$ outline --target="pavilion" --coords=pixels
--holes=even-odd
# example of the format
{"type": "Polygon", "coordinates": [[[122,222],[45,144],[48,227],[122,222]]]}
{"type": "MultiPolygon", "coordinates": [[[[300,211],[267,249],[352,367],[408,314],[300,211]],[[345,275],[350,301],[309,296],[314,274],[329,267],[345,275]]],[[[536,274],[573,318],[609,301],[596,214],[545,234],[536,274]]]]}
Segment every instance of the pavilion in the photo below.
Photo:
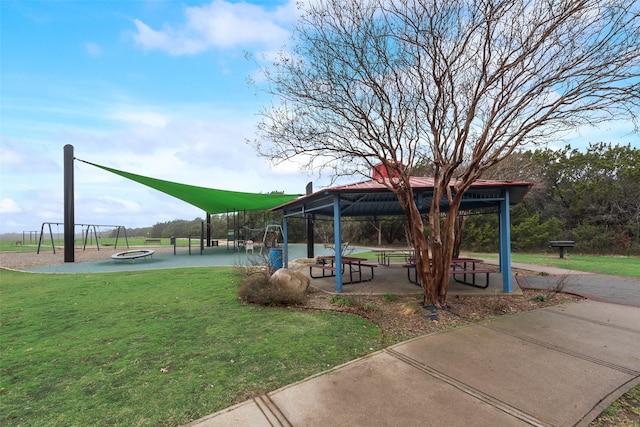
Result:
{"type": "MultiPolygon", "coordinates": [[[[288,243],[287,222],[288,218],[312,215],[332,217],[334,222],[334,240],[338,246],[342,244],[341,217],[361,217],[400,216],[404,215],[396,195],[383,184],[382,179],[387,179],[385,172],[374,168],[372,179],[352,184],[325,189],[302,196],[286,194],[262,194],[235,192],[194,186],[167,181],[126,172],[78,159],[74,159],[119,175],[168,194],[205,210],[208,216],[213,213],[222,213],[231,211],[272,209],[283,213],[283,265],[288,268],[288,243]]],[[[533,185],[532,182],[477,180],[463,196],[460,211],[495,213],[499,214],[499,270],[502,275],[504,293],[512,293],[510,226],[510,208],[521,201],[533,185]]],[[[417,206],[421,214],[428,214],[433,197],[434,179],[427,177],[411,177],[410,180],[417,206]]],[[[336,269],[336,292],[342,292],[343,281],[341,269],[336,269]]],[[[444,197],[439,203],[442,212],[448,211],[448,200],[444,197]]],[[[336,264],[340,266],[342,255],[341,251],[336,251],[336,264]]],[[[450,182],[453,193],[455,181],[450,182]]]]}
{"type": "MultiPolygon", "coordinates": [[[[384,216],[396,216],[404,215],[396,195],[375,178],[357,183],[320,190],[288,202],[272,209],[283,213],[283,265],[288,268],[288,252],[287,219],[294,217],[305,217],[310,214],[334,218],[334,240],[337,248],[342,243],[341,218],[345,217],[384,216]]],[[[460,211],[485,211],[489,213],[497,212],[499,216],[499,270],[502,274],[503,282],[503,292],[512,293],[510,226],[510,208],[521,201],[533,185],[532,182],[498,181],[492,180],[477,180],[463,196],[460,211]]],[[[411,177],[410,180],[417,206],[422,214],[428,214],[433,196],[434,180],[428,177],[411,177]]],[[[343,279],[341,269],[336,269],[336,292],[342,292],[343,279]]],[[[441,211],[448,211],[448,200],[444,197],[440,202],[441,211]]],[[[336,251],[336,265],[341,265],[342,259],[341,251],[336,251]]],[[[451,182],[452,191],[455,182],[451,182]]]]}

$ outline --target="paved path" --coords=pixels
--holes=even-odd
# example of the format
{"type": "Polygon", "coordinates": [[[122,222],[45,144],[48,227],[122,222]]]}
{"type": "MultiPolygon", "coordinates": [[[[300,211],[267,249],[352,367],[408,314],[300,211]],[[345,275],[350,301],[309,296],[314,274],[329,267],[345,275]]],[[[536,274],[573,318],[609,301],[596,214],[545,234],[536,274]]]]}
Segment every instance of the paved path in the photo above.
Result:
{"type": "MultiPolygon", "coordinates": [[[[640,307],[640,280],[626,277],[614,276],[569,270],[551,267],[520,263],[512,263],[512,267],[516,268],[544,273],[547,275],[533,276],[521,276],[518,281],[521,288],[553,289],[559,286],[562,291],[579,295],[592,300],[622,304],[640,307]]],[[[637,269],[640,271],[640,261],[637,269]]]]}
{"type": "MultiPolygon", "coordinates": [[[[616,303],[640,307],[640,281],[630,278],[592,274],[590,275],[546,276],[538,276],[526,277],[525,279],[529,287],[540,289],[552,289],[557,286],[559,282],[564,292],[576,294],[592,300],[616,303]]],[[[525,287],[522,282],[519,282],[521,287],[525,287]]]]}
{"type": "MultiPolygon", "coordinates": [[[[391,347],[219,412],[189,424],[193,427],[234,426],[576,426],[586,426],[608,405],[640,382],[640,308],[636,306],[640,281],[599,275],[571,274],[565,280],[571,291],[598,295],[598,300],[611,299],[628,305],[589,300],[500,318],[491,322],[424,336],[391,347]]],[[[537,286],[551,286],[567,272],[545,272],[558,277],[541,276],[531,281],[537,286]]]]}

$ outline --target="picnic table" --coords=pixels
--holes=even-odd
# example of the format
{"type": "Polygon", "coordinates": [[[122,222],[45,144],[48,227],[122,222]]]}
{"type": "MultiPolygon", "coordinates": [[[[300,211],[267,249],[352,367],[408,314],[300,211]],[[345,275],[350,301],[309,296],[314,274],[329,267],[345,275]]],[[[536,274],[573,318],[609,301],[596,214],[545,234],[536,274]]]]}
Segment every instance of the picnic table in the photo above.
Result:
{"type": "Polygon", "coordinates": [[[395,249],[374,249],[373,252],[377,253],[377,260],[379,265],[390,266],[391,258],[396,258],[406,263],[407,263],[414,257],[415,251],[410,248],[401,249],[397,248],[395,249]]]}
{"type": "MultiPolygon", "coordinates": [[[[463,258],[453,258],[450,265],[450,274],[456,282],[466,285],[482,289],[486,289],[489,285],[489,274],[497,272],[492,269],[483,269],[477,268],[477,264],[483,263],[484,260],[476,258],[463,258]],[[484,275],[485,280],[483,284],[477,283],[477,275],[484,275]]],[[[415,260],[413,259],[403,267],[407,268],[407,276],[409,281],[417,285],[420,285],[417,275],[415,260]],[[413,278],[411,274],[413,271],[413,278]]]]}
{"type": "MultiPolygon", "coordinates": [[[[343,284],[357,283],[369,281],[373,280],[374,274],[374,269],[378,265],[369,263],[368,259],[364,258],[343,256],[341,259],[341,270],[344,276],[347,271],[349,275],[349,281],[343,281],[343,284]],[[370,277],[363,277],[363,269],[370,269],[370,277]]],[[[309,264],[309,273],[311,278],[319,278],[334,277],[336,270],[336,264],[335,256],[317,256],[315,264],[309,264]],[[321,270],[321,275],[313,275],[314,270],[321,270]]]]}
{"type": "Polygon", "coordinates": [[[555,247],[559,248],[559,256],[560,258],[564,258],[564,254],[565,248],[571,248],[575,246],[575,241],[549,241],[547,242],[549,247],[555,247]]]}

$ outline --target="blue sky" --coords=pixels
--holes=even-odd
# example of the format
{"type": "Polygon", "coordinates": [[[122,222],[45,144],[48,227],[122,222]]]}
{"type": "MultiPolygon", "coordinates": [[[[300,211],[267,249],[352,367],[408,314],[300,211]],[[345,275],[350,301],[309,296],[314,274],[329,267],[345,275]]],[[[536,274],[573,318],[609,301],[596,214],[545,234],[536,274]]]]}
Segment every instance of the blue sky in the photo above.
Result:
{"type": "MultiPolygon", "coordinates": [[[[153,1],[1,1],[1,131],[0,232],[37,230],[43,221],[63,222],[63,146],[72,143],[77,158],[136,173],[201,186],[239,191],[303,193],[306,183],[315,178],[298,174],[294,167],[274,168],[265,159],[259,158],[245,140],[254,138],[257,110],[269,101],[247,84],[247,78],[257,71],[256,60],[281,48],[296,17],[296,4],[279,1],[249,3],[153,1]],[[255,60],[247,60],[244,53],[250,53],[255,60]]],[[[180,201],[91,166],[75,162],[76,221],[83,223],[113,224],[137,227],[178,218],[191,219],[204,213],[180,201]]]]}
{"type": "MultiPolygon", "coordinates": [[[[274,168],[244,141],[255,138],[256,112],[270,101],[247,84],[247,78],[256,73],[260,59],[280,50],[297,16],[295,1],[213,2],[145,0],[116,1],[0,1],[0,233],[39,230],[43,221],[63,221],[63,145],[73,144],[77,158],[127,171],[193,185],[239,191],[303,193],[306,183],[313,180],[316,190],[328,184],[329,178],[302,175],[291,165],[274,168]],[[246,52],[254,58],[247,61],[246,52]]],[[[75,166],[76,222],[140,227],[175,219],[190,219],[204,215],[198,209],[163,194],[78,161],[75,166]]],[[[577,148],[590,142],[605,141],[638,144],[628,123],[614,122],[598,129],[581,129],[567,141],[577,148]]]]}

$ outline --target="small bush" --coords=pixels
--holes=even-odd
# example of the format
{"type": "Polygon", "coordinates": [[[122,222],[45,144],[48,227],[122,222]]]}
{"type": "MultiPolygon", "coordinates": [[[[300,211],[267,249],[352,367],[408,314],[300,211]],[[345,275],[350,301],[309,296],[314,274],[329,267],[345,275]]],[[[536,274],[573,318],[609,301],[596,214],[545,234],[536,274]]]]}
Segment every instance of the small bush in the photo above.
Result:
{"type": "Polygon", "coordinates": [[[333,295],[327,300],[330,304],[342,307],[352,307],[355,305],[353,299],[340,295],[333,295]]]}
{"type": "Polygon", "coordinates": [[[404,315],[414,315],[420,313],[424,310],[422,306],[416,303],[412,303],[410,302],[402,305],[402,309],[401,313],[404,315]]]}
{"type": "Polygon", "coordinates": [[[304,295],[282,286],[277,282],[269,282],[270,275],[268,269],[264,269],[259,271],[254,270],[253,274],[247,274],[242,282],[238,291],[238,295],[241,301],[248,303],[270,306],[279,306],[298,305],[304,303],[304,295]]]}
{"type": "Polygon", "coordinates": [[[394,294],[384,294],[382,297],[383,300],[387,302],[393,302],[397,300],[398,298],[398,296],[394,294]]]}

